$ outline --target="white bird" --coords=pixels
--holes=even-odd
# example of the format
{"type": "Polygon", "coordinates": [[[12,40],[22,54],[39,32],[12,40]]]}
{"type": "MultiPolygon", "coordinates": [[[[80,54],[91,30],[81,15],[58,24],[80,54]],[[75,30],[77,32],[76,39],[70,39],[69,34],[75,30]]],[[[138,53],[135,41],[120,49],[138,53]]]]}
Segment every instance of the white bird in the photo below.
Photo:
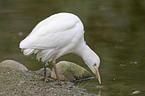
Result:
{"type": "MultiPolygon", "coordinates": [[[[59,84],[60,84],[60,81],[55,63],[56,59],[66,54],[70,53],[74,53],[81,57],[87,65],[96,76],[98,78],[100,85],[101,83],[101,81],[99,73],[98,68],[100,64],[100,60],[97,54],[91,50],[84,40],[84,27],[80,19],[75,15],[71,13],[58,13],[49,17],[37,24],[35,28],[32,31],[25,39],[20,42],[20,46],[19,46],[22,50],[24,55],[38,54],[36,56],[36,57],[39,61],[41,58],[41,61],[45,63],[50,62],[52,62],[54,66],[55,73],[59,84]]],[[[46,79],[46,71],[44,74],[44,78],[46,79]]],[[[46,70],[46,68],[44,65],[44,69],[46,70]]]]}

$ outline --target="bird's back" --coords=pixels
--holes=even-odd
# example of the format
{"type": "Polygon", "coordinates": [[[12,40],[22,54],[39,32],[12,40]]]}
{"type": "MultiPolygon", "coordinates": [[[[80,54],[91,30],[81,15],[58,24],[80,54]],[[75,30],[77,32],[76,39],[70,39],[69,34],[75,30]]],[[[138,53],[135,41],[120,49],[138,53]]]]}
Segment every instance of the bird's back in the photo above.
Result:
{"type": "Polygon", "coordinates": [[[47,59],[50,59],[49,61],[51,61],[51,59],[49,58],[53,58],[56,54],[61,56],[67,53],[71,52],[72,49],[78,45],[81,39],[83,39],[84,31],[83,25],[79,18],[75,15],[70,13],[59,13],[54,15],[53,15],[47,18],[36,25],[36,26],[28,36],[23,40],[22,40],[20,44],[20,48],[23,50],[25,55],[30,55],[33,53],[37,53],[37,57],[38,59],[42,58],[44,63],[47,59]]]}

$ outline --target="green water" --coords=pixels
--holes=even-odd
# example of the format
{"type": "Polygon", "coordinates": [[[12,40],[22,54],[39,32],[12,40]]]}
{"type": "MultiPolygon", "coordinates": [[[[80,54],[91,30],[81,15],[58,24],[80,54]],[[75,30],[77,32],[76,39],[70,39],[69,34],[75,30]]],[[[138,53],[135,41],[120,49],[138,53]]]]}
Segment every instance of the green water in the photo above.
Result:
{"type": "MultiPolygon", "coordinates": [[[[122,0],[118,1],[114,0],[1,0],[0,3],[0,61],[7,59],[11,59],[16,60],[24,64],[28,69],[33,70],[37,70],[43,67],[42,63],[37,61],[34,56],[27,57],[23,55],[18,47],[20,41],[26,37],[28,33],[30,33],[34,26],[43,19],[55,13],[60,12],[70,12],[75,14],[79,16],[83,22],[85,27],[85,39],[90,47],[100,56],[101,60],[101,64],[99,68],[103,84],[99,85],[96,79],[89,80],[80,84],[79,87],[86,88],[88,93],[99,94],[102,96],[129,96],[132,92],[137,91],[142,92],[134,96],[145,96],[145,50],[144,52],[145,46],[145,0],[122,0]]],[[[81,58],[73,54],[69,54],[58,59],[57,61],[66,60],[78,63],[82,66],[89,70],[87,66],[84,63],[81,58]]]]}

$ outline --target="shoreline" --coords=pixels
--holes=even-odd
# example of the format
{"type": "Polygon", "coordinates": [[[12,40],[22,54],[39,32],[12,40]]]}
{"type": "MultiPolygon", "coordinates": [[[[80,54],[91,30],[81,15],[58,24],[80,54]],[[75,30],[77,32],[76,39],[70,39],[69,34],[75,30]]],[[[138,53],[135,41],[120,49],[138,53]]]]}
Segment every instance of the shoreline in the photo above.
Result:
{"type": "Polygon", "coordinates": [[[57,82],[47,83],[41,80],[41,76],[38,75],[33,72],[24,72],[0,66],[0,95],[5,96],[37,96],[57,96],[61,95],[61,96],[65,95],[70,96],[93,96],[96,94],[92,94],[86,93],[86,90],[82,90],[82,89],[75,86],[70,83],[71,84],[63,84],[62,86],[58,85],[56,85],[56,83],[57,82]]]}

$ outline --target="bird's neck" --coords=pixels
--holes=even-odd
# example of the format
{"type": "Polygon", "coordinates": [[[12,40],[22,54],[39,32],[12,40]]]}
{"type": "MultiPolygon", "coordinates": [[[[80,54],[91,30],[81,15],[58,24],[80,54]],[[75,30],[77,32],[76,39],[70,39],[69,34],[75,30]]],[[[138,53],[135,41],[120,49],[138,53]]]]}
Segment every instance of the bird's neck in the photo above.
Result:
{"type": "Polygon", "coordinates": [[[84,43],[85,44],[82,44],[79,46],[78,47],[76,50],[77,50],[76,53],[78,55],[83,58],[86,57],[90,56],[91,52],[92,54],[93,52],[89,47],[89,46],[84,43]]]}
{"type": "MultiPolygon", "coordinates": [[[[92,50],[90,48],[87,44],[86,46],[86,43],[81,43],[83,44],[79,44],[81,45],[77,47],[79,48],[76,48],[75,54],[79,55],[81,58],[82,56],[82,59],[86,62],[84,63],[91,63],[95,61],[93,60],[97,60],[98,62],[97,68],[98,67],[99,67],[100,60],[97,54],[92,50]]],[[[87,65],[88,65],[89,64],[87,64],[87,65]]]]}

